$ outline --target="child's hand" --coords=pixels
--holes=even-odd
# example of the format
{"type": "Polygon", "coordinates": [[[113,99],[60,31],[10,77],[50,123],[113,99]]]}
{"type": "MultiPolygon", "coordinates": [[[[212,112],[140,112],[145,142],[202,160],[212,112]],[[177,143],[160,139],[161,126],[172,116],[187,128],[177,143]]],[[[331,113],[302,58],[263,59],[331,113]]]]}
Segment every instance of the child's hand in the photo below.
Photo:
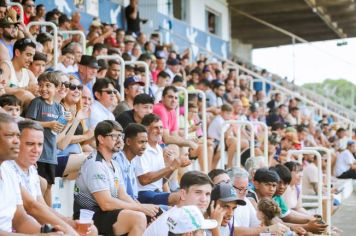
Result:
{"type": "Polygon", "coordinates": [[[59,133],[64,129],[64,125],[60,123],[57,121],[51,121],[50,127],[54,132],[59,133]]]}

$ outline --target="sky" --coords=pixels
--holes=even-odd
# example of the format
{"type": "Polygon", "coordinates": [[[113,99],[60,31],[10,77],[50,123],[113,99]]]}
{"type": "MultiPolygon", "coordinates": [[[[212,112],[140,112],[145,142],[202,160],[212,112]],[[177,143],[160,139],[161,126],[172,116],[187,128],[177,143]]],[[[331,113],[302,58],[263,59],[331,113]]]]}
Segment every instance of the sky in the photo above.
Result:
{"type": "Polygon", "coordinates": [[[294,78],[297,85],[302,85],[306,83],[321,82],[326,79],[338,79],[343,78],[356,84],[356,62],[355,58],[356,52],[356,38],[350,38],[345,40],[348,45],[341,46],[337,46],[337,42],[342,42],[342,40],[334,40],[318,42],[306,44],[300,44],[266,48],[253,50],[252,55],[252,62],[256,65],[278,75],[285,77],[290,81],[294,78]]]}

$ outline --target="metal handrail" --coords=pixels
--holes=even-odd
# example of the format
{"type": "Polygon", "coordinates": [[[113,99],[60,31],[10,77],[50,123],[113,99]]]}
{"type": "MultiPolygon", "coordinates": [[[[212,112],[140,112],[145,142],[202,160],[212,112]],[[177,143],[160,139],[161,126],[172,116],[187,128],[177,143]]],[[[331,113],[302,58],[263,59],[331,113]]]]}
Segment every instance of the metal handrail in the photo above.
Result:
{"type": "Polygon", "coordinates": [[[145,93],[149,94],[150,78],[150,72],[149,67],[147,63],[143,61],[125,61],[125,65],[143,65],[145,69],[145,80],[146,78],[145,85],[145,93]]]}
{"type": "Polygon", "coordinates": [[[27,27],[29,31],[30,27],[37,25],[46,26],[50,26],[53,30],[53,38],[54,36],[53,43],[54,47],[53,52],[54,50],[53,57],[53,61],[54,67],[56,67],[58,63],[58,56],[59,58],[58,51],[58,30],[57,26],[53,23],[52,22],[32,21],[33,22],[29,22],[29,25],[28,23],[27,27]]]}
{"type": "MultiPolygon", "coordinates": [[[[188,122],[188,92],[186,88],[182,87],[176,87],[178,90],[179,91],[184,93],[184,123],[183,121],[184,129],[184,138],[187,139],[188,139],[188,127],[189,129],[188,122]]],[[[180,115],[179,106],[178,104],[177,114],[177,118],[178,126],[179,128],[179,119],[180,115]]]]}
{"type": "Polygon", "coordinates": [[[298,162],[302,164],[302,162],[303,154],[307,154],[314,155],[317,157],[318,177],[318,208],[317,210],[318,214],[322,215],[323,210],[322,199],[323,195],[322,194],[322,161],[321,156],[319,152],[315,150],[307,150],[301,149],[303,150],[288,150],[287,155],[287,161],[291,161],[291,156],[294,155],[298,155],[298,162]]]}
{"type": "Polygon", "coordinates": [[[96,57],[98,61],[100,59],[118,60],[120,63],[120,75],[119,79],[120,89],[120,93],[123,100],[125,100],[124,86],[125,76],[125,62],[122,57],[121,57],[118,55],[100,55],[96,57]]]}
{"type": "Polygon", "coordinates": [[[19,20],[20,22],[24,23],[24,12],[23,7],[20,3],[16,2],[12,2],[8,1],[7,4],[9,6],[15,6],[19,7],[20,11],[19,20]]]}
{"type": "Polygon", "coordinates": [[[267,127],[266,123],[259,121],[249,121],[253,124],[260,125],[262,128],[263,126],[264,136],[264,155],[266,162],[267,166],[269,164],[268,151],[268,125],[267,127]]]}
{"type": "Polygon", "coordinates": [[[227,130],[227,126],[233,124],[240,125],[238,126],[237,135],[237,141],[236,156],[236,160],[235,162],[237,167],[240,167],[241,165],[241,125],[247,125],[251,129],[250,140],[250,156],[253,157],[255,156],[255,145],[254,138],[255,134],[254,129],[252,122],[247,121],[231,120],[227,120],[226,122],[225,120],[221,128],[222,130],[220,140],[220,160],[219,162],[222,169],[226,169],[224,167],[224,163],[223,159],[225,150],[225,133],[227,130]]]}
{"type": "MultiPolygon", "coordinates": [[[[283,87],[280,85],[272,81],[268,80],[260,75],[246,68],[245,68],[230,60],[222,57],[213,52],[207,50],[199,45],[190,43],[190,45],[193,45],[199,48],[200,50],[209,52],[210,54],[214,55],[217,59],[222,60],[232,65],[236,66],[240,70],[253,76],[258,79],[261,79],[265,81],[265,82],[278,89],[285,93],[297,98],[303,101],[312,105],[321,110],[325,113],[333,115],[338,118],[346,122],[347,123],[352,124],[349,126],[353,126],[356,127],[356,123],[347,118],[340,115],[316,103],[305,97],[300,95],[295,92],[283,87]]],[[[188,42],[189,42],[185,37],[174,33],[174,32],[169,31],[171,34],[179,38],[188,42]]],[[[161,30],[163,30],[168,31],[168,30],[161,28],[161,30]]]]}
{"type": "Polygon", "coordinates": [[[327,148],[323,147],[306,147],[302,148],[305,150],[309,150],[322,151],[326,153],[327,157],[326,176],[326,187],[327,207],[326,212],[327,218],[328,232],[331,233],[331,189],[331,163],[332,159],[331,154],[331,150],[327,148]]]}
{"type": "Polygon", "coordinates": [[[82,49],[84,53],[86,50],[86,37],[83,31],[77,30],[60,30],[59,33],[64,34],[71,35],[75,35],[77,34],[81,36],[81,39],[82,49]]]}
{"type": "Polygon", "coordinates": [[[204,167],[203,165],[204,170],[202,170],[206,173],[208,173],[208,150],[207,135],[208,137],[207,128],[207,121],[206,102],[206,96],[204,91],[197,89],[194,90],[188,90],[188,94],[197,94],[201,96],[202,102],[202,120],[203,138],[203,149],[204,167]]]}

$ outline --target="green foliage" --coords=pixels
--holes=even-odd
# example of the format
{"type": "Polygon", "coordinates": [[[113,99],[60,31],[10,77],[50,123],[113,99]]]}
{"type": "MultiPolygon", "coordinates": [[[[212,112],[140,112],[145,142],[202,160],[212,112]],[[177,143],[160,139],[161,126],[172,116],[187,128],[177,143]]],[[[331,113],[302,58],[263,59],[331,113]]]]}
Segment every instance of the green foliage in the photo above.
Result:
{"type": "Polygon", "coordinates": [[[321,83],[308,83],[303,85],[302,87],[306,88],[315,92],[318,94],[328,98],[335,102],[336,102],[348,108],[351,108],[355,103],[356,105],[356,85],[349,81],[342,79],[332,80],[334,79],[327,79],[321,83]]]}

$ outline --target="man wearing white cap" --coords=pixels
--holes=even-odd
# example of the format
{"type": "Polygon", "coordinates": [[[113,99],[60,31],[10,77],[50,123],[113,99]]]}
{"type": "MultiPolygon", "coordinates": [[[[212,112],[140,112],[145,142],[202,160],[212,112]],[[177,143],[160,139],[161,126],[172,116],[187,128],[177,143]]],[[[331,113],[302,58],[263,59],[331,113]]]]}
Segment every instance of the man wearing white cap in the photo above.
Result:
{"type": "Polygon", "coordinates": [[[196,236],[200,235],[204,235],[204,230],[207,230],[215,228],[218,226],[218,221],[211,219],[205,219],[201,211],[197,206],[192,205],[190,206],[184,206],[180,208],[174,208],[171,212],[167,219],[167,224],[169,229],[168,236],[183,235],[181,236],[192,235],[196,236]]]}

